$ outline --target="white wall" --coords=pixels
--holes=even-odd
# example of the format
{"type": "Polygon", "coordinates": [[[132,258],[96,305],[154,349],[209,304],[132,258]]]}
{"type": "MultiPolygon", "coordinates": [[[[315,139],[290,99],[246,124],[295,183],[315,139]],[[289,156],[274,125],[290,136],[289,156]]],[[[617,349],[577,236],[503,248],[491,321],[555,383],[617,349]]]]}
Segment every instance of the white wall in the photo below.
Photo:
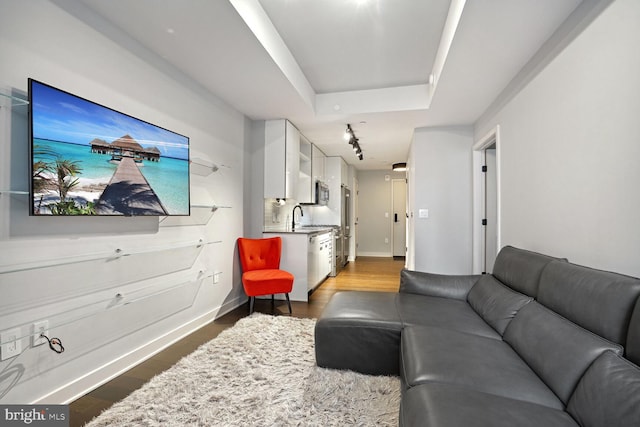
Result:
{"type": "Polygon", "coordinates": [[[640,44],[640,3],[636,0],[616,0],[536,77],[496,114],[476,125],[475,134],[478,139],[498,123],[501,130],[502,243],[569,258],[572,262],[640,277],[640,227],[638,223],[640,208],[640,168],[638,164],[640,157],[640,56],[637,49],[640,44]]]}
{"type": "Polygon", "coordinates": [[[364,170],[356,172],[359,185],[358,202],[359,206],[358,231],[357,241],[358,247],[357,256],[370,256],[389,257],[393,256],[392,245],[392,222],[393,218],[392,199],[392,178],[405,178],[405,172],[394,172],[390,170],[364,170]]]}
{"type": "MultiPolygon", "coordinates": [[[[243,153],[249,125],[243,115],[173,75],[162,72],[47,1],[38,1],[0,3],[0,88],[25,94],[29,76],[190,137],[193,157],[202,157],[221,165],[220,170],[208,176],[191,176],[191,204],[226,205],[232,208],[218,210],[199,224],[187,218],[159,222],[158,218],[52,218],[28,216],[29,196],[0,194],[0,272],[0,330],[19,327],[23,352],[18,356],[0,363],[0,403],[68,402],[225,311],[244,301],[235,254],[235,240],[243,231],[243,153]],[[57,355],[45,346],[29,348],[30,323],[44,319],[50,320],[50,334],[61,339],[67,351],[57,355]],[[144,253],[116,259],[69,263],[61,266],[22,269],[28,262],[33,267],[50,261],[54,264],[92,254],[114,254],[116,249],[144,253]],[[212,272],[222,272],[219,283],[213,285],[212,272]],[[201,238],[205,244],[199,248],[194,244],[201,238]],[[184,244],[191,245],[182,249],[171,249],[184,244]]],[[[28,186],[28,148],[26,107],[0,108],[0,190],[26,190],[28,186]]]]}
{"type": "Polygon", "coordinates": [[[420,128],[415,130],[410,150],[408,186],[409,220],[409,234],[407,268],[441,274],[470,274],[472,270],[472,148],[473,136],[471,127],[445,127],[443,128],[420,128]],[[419,218],[419,209],[428,209],[428,218],[419,218]]]}

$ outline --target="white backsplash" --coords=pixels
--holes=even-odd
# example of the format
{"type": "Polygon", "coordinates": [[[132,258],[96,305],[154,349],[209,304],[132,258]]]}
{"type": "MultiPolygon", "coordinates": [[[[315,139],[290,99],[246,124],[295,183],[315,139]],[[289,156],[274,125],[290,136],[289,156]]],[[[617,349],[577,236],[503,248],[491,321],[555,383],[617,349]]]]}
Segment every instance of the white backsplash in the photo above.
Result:
{"type": "MultiPolygon", "coordinates": [[[[263,231],[290,231],[292,222],[291,216],[294,207],[299,203],[294,199],[285,199],[284,205],[280,205],[276,199],[266,198],[264,201],[264,208],[263,231]]],[[[301,205],[304,214],[301,218],[298,209],[296,209],[296,225],[322,225],[333,224],[338,225],[339,222],[332,213],[329,207],[325,206],[307,205],[301,205]]]]}

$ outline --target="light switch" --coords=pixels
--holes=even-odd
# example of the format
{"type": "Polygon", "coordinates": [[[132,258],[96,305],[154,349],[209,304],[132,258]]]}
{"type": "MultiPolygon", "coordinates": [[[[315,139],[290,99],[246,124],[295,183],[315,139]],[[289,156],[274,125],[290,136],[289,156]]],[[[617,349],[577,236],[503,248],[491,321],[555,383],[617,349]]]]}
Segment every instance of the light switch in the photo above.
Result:
{"type": "Polygon", "coordinates": [[[389,212],[385,212],[385,218],[389,218],[389,212]]]}
{"type": "Polygon", "coordinates": [[[419,209],[419,218],[428,218],[429,216],[429,210],[427,209],[419,209]]]}

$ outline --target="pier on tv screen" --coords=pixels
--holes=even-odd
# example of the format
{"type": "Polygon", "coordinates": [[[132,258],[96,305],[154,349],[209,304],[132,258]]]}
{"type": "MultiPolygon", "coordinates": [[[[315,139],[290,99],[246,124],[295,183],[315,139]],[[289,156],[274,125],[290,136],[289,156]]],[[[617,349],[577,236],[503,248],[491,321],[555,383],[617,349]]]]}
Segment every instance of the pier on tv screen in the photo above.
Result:
{"type": "Polygon", "coordinates": [[[35,80],[29,79],[31,159],[31,215],[50,215],[165,216],[190,214],[189,187],[189,138],[35,80]]]}

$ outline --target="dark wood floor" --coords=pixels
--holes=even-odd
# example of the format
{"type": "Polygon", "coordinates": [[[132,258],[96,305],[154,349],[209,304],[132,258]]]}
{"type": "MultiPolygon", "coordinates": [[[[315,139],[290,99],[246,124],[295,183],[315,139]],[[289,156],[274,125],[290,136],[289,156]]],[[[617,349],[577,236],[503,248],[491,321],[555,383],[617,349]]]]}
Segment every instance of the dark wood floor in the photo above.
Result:
{"type": "MultiPolygon", "coordinates": [[[[144,362],[73,402],[70,405],[70,427],[82,426],[117,401],[121,400],[140,387],[154,376],[171,367],[183,357],[189,354],[202,344],[216,337],[221,331],[234,325],[239,319],[248,315],[248,306],[245,304],[199,329],[144,362]]],[[[380,291],[397,291],[399,287],[399,273],[404,264],[404,259],[359,257],[356,262],[349,263],[335,278],[329,278],[313,292],[308,303],[292,302],[293,316],[304,318],[317,318],[332,295],[341,290],[380,291]]],[[[287,304],[282,301],[276,303],[275,311],[272,311],[270,300],[257,300],[255,306],[255,311],[271,314],[288,314],[287,304]]]]}

